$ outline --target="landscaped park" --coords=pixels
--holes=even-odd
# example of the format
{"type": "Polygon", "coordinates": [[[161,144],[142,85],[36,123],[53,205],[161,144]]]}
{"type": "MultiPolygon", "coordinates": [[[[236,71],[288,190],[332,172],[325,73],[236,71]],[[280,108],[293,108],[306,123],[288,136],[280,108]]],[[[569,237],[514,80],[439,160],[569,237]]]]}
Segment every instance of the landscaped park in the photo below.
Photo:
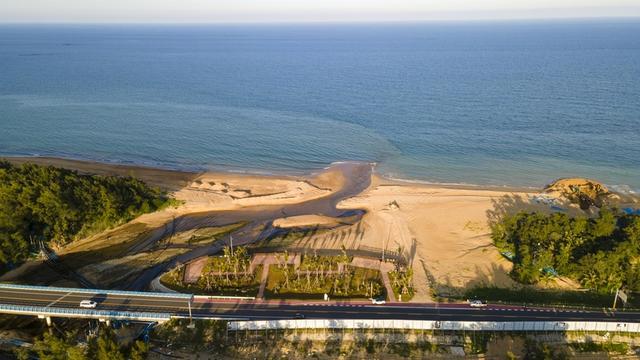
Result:
{"type": "Polygon", "coordinates": [[[319,300],[335,299],[346,300],[383,299],[393,301],[409,301],[413,295],[412,272],[399,263],[395,262],[357,256],[350,256],[344,248],[337,255],[319,255],[315,252],[307,253],[289,253],[288,251],[269,253],[256,252],[251,254],[245,246],[232,247],[225,247],[221,256],[202,257],[182,266],[177,267],[160,278],[161,284],[175,291],[187,291],[195,294],[215,296],[241,296],[265,299],[296,299],[319,300]]]}

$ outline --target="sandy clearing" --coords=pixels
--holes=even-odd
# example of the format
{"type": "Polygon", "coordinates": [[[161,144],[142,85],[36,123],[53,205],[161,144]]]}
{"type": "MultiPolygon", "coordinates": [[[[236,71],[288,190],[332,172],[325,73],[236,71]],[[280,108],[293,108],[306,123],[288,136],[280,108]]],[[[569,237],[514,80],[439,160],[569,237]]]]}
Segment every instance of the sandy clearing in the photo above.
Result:
{"type": "Polygon", "coordinates": [[[173,194],[176,199],[186,202],[180,210],[190,212],[217,210],[228,210],[243,207],[260,205],[291,204],[316,199],[331,193],[331,188],[326,188],[315,185],[310,181],[293,178],[284,178],[248,175],[216,173],[203,173],[186,186],[173,194]]]}
{"type": "Polygon", "coordinates": [[[430,286],[434,287],[436,292],[442,295],[460,293],[466,288],[481,285],[493,285],[503,287],[511,287],[516,285],[507,274],[511,269],[511,263],[502,257],[491,243],[489,221],[496,208],[500,211],[537,210],[550,211],[548,205],[531,203],[532,192],[522,191],[445,187],[433,185],[405,184],[375,178],[370,188],[358,196],[342,201],[339,208],[360,208],[368,210],[362,221],[361,238],[356,245],[400,251],[409,259],[414,270],[414,284],[418,292],[413,301],[427,301],[431,298],[430,286]]]}

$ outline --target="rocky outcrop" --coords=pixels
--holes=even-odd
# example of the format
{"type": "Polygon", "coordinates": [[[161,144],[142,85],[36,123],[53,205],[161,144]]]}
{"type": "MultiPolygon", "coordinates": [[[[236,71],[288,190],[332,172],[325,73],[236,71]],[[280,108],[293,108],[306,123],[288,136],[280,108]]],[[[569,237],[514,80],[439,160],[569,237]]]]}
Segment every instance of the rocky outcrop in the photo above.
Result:
{"type": "Polygon", "coordinates": [[[591,206],[600,207],[607,204],[616,197],[605,185],[597,181],[584,178],[564,178],[556,181],[549,185],[545,189],[545,193],[555,197],[568,199],[571,202],[579,205],[581,209],[588,210],[591,206]]]}

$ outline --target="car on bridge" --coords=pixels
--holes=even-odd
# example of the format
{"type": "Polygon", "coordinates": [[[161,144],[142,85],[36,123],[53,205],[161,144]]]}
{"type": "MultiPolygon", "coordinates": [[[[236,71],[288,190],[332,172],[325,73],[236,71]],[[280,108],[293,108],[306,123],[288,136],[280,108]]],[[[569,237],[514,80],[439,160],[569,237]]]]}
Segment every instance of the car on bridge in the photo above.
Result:
{"type": "Polygon", "coordinates": [[[372,304],[377,305],[382,305],[386,304],[386,300],[383,298],[372,298],[371,300],[372,304]]]}
{"type": "Polygon", "coordinates": [[[485,307],[487,306],[486,302],[484,302],[480,300],[468,300],[469,305],[472,307],[485,307]]]}
{"type": "Polygon", "coordinates": [[[97,303],[96,301],[90,300],[82,300],[79,305],[82,308],[96,308],[98,304],[97,303]]]}

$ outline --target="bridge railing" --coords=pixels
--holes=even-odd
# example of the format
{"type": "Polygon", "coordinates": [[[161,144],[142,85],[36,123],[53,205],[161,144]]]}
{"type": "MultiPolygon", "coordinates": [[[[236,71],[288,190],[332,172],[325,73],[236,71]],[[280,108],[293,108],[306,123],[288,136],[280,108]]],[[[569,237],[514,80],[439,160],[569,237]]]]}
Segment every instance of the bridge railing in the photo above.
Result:
{"type": "Polygon", "coordinates": [[[419,320],[332,320],[315,319],[296,319],[290,320],[240,321],[232,321],[228,323],[228,330],[233,331],[283,329],[386,329],[462,331],[506,331],[510,332],[527,331],[568,331],[617,332],[640,333],[640,323],[583,321],[504,321],[500,322],[480,321],[441,321],[419,320]]]}
{"type": "Polygon", "coordinates": [[[0,289],[27,290],[38,292],[44,291],[51,292],[72,293],[101,294],[118,296],[141,297],[153,297],[168,298],[183,299],[186,301],[193,299],[193,294],[171,293],[149,292],[126,291],[116,290],[94,289],[68,288],[58,287],[25,285],[5,283],[0,283],[0,289]]]}
{"type": "Polygon", "coordinates": [[[39,306],[14,305],[0,304],[0,313],[22,315],[33,315],[53,317],[91,318],[100,319],[113,319],[151,321],[169,321],[172,315],[168,313],[133,312],[121,311],[102,310],[63,308],[58,308],[39,306]]]}

